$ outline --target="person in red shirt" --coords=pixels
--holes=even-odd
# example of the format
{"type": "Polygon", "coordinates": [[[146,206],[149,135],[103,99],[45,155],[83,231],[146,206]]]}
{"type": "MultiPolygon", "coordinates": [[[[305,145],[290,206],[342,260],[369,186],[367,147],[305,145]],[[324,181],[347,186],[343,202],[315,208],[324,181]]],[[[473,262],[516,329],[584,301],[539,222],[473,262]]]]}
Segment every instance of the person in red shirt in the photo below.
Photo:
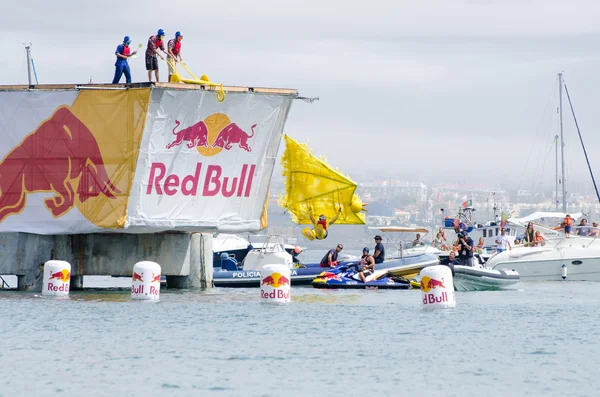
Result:
{"type": "Polygon", "coordinates": [[[164,60],[164,58],[158,53],[159,48],[166,55],[168,55],[165,50],[163,41],[165,33],[163,29],[159,29],[156,35],[151,36],[148,40],[146,52],[146,69],[148,72],[148,78],[151,83],[152,81],[152,71],[155,71],[156,82],[159,82],[159,68],[158,63],[157,56],[164,60]]]}
{"type": "MultiPolygon", "coordinates": [[[[172,61],[174,66],[178,62],[184,63],[183,59],[181,55],[181,48],[183,37],[182,33],[178,31],[175,35],[175,38],[168,41],[167,48],[168,55],[167,59],[172,61]]],[[[169,77],[168,81],[171,82],[171,77],[175,72],[170,63],[168,65],[169,74],[168,78],[169,77]]]]}

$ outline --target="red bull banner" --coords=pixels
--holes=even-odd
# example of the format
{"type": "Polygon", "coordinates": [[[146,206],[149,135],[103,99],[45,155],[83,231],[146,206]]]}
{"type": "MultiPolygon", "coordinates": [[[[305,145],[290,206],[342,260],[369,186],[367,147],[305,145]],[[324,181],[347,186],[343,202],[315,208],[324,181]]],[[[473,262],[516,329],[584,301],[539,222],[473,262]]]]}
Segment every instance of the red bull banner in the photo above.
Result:
{"type": "Polygon", "coordinates": [[[0,149],[0,232],[24,232],[40,234],[65,234],[94,232],[109,229],[119,230],[125,227],[127,211],[139,147],[144,127],[150,96],[150,88],[124,91],[77,91],[0,92],[0,121],[3,131],[0,149]]]}
{"type": "Polygon", "coordinates": [[[225,102],[218,102],[213,93],[196,90],[180,90],[157,88],[141,88],[124,90],[0,91],[0,127],[3,133],[0,143],[0,232],[23,232],[39,234],[71,234],[107,231],[139,233],[172,230],[199,231],[255,231],[267,227],[263,213],[282,132],[293,96],[246,93],[229,93],[225,102]]]}
{"type": "Polygon", "coordinates": [[[153,90],[134,183],[137,188],[132,192],[127,221],[127,228],[144,228],[149,225],[186,230],[210,229],[225,232],[257,231],[266,227],[263,211],[269,190],[269,186],[284,126],[293,96],[238,93],[230,93],[222,103],[215,100],[214,93],[197,91],[177,91],[156,89],[153,90]]]}

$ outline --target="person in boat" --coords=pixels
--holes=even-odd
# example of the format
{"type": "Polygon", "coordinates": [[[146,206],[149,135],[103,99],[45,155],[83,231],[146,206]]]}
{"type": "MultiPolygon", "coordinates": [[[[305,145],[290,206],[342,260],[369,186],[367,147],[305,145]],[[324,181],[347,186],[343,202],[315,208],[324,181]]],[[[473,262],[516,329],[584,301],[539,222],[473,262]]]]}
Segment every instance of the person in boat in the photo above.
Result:
{"type": "Polygon", "coordinates": [[[577,230],[577,235],[582,236],[588,236],[591,232],[591,230],[589,226],[587,226],[587,219],[583,218],[581,220],[577,230]]]}
{"type": "Polygon", "coordinates": [[[545,245],[545,241],[543,237],[540,232],[541,231],[536,231],[535,233],[535,237],[534,246],[543,246],[545,245]]]}
{"type": "Polygon", "coordinates": [[[342,244],[338,244],[335,248],[328,251],[326,255],[322,258],[320,263],[320,267],[333,267],[337,266],[338,262],[337,262],[339,251],[340,253],[343,249],[343,245],[342,244]]]}
{"type": "Polygon", "coordinates": [[[524,246],[533,246],[533,245],[535,241],[535,230],[533,225],[530,221],[530,224],[529,222],[525,231],[523,243],[524,243],[524,246]]]}
{"type": "Polygon", "coordinates": [[[566,236],[566,238],[570,238],[570,234],[571,232],[574,219],[569,216],[571,215],[567,214],[565,218],[563,219],[562,226],[564,227],[564,231],[566,236]]]}
{"type": "MultiPolygon", "coordinates": [[[[178,30],[175,34],[175,38],[168,41],[167,46],[167,60],[171,60],[174,67],[177,62],[184,63],[183,59],[181,55],[181,48],[183,36],[178,30]]],[[[172,68],[170,63],[168,63],[168,82],[171,82],[171,76],[175,73],[175,69],[172,68]]]]}
{"type": "Polygon", "coordinates": [[[511,250],[512,249],[510,244],[509,237],[506,233],[506,229],[505,228],[501,228],[501,233],[500,235],[496,237],[495,243],[497,244],[496,249],[497,252],[500,253],[506,250],[507,248],[511,250]]]}
{"type": "Polygon", "coordinates": [[[126,83],[132,83],[130,68],[128,61],[129,57],[134,55],[138,52],[136,51],[131,52],[129,45],[131,44],[131,40],[129,36],[125,36],[122,44],[118,45],[115,52],[116,57],[117,57],[115,65],[115,72],[112,84],[118,84],[123,74],[125,73],[126,83]]]}
{"type": "Polygon", "coordinates": [[[375,261],[373,257],[369,253],[369,248],[365,247],[362,252],[362,255],[360,260],[360,264],[361,268],[360,267],[359,275],[363,283],[366,283],[366,278],[372,274],[373,274],[375,266],[375,261]]]}
{"type": "Polygon", "coordinates": [[[328,222],[326,216],[322,214],[319,216],[318,220],[315,220],[312,214],[312,208],[309,208],[309,217],[314,226],[312,230],[307,227],[303,232],[307,238],[311,240],[315,239],[321,240],[327,238],[328,234],[328,227],[335,223],[342,211],[341,207],[340,207],[335,217],[328,222]]]}
{"type": "Polygon", "coordinates": [[[302,250],[300,246],[295,246],[293,251],[292,252],[292,259],[294,264],[299,264],[300,262],[299,258],[298,260],[298,256],[302,251],[302,250]]]}
{"type": "Polygon", "coordinates": [[[593,226],[589,235],[587,236],[594,237],[600,237],[600,229],[598,228],[598,224],[597,222],[593,222],[592,225],[593,226]]]}
{"type": "Polygon", "coordinates": [[[467,266],[473,266],[473,258],[474,244],[473,240],[469,237],[467,232],[466,231],[458,233],[458,251],[459,261],[460,265],[467,266]]]}
{"type": "Polygon", "coordinates": [[[419,232],[418,234],[417,232],[416,237],[412,244],[413,244],[413,247],[420,246],[420,245],[424,245],[421,239],[421,236],[419,232]]]}
{"type": "Polygon", "coordinates": [[[385,259],[385,249],[383,244],[382,243],[382,238],[380,235],[376,235],[374,239],[376,244],[373,257],[375,261],[375,264],[383,263],[385,259]]]}
{"type": "Polygon", "coordinates": [[[448,242],[447,241],[446,235],[445,234],[445,230],[441,227],[440,226],[439,231],[440,236],[444,243],[448,242]]]}
{"type": "Polygon", "coordinates": [[[478,242],[476,246],[475,245],[476,251],[477,253],[482,254],[484,249],[485,249],[485,241],[483,237],[480,237],[478,242]]]}
{"type": "Polygon", "coordinates": [[[520,245],[521,243],[521,239],[518,237],[516,237],[513,243],[513,245],[520,245]]]}
{"type": "Polygon", "coordinates": [[[449,248],[447,244],[445,244],[445,237],[441,236],[441,232],[438,232],[433,242],[432,241],[432,246],[440,250],[445,251],[449,250],[449,248]]]}

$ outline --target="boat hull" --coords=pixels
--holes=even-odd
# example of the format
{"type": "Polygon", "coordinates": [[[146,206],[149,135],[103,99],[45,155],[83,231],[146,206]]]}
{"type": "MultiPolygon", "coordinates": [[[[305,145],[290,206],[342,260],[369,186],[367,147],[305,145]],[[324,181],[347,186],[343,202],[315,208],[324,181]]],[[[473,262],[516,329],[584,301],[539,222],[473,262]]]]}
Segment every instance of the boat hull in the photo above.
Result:
{"type": "Polygon", "coordinates": [[[524,247],[517,250],[507,251],[490,258],[486,265],[495,269],[507,268],[516,270],[519,274],[521,281],[600,281],[600,248],[591,247],[587,248],[536,248],[528,248],[524,247]],[[563,278],[563,264],[566,269],[566,277],[563,278]]]}
{"type": "Polygon", "coordinates": [[[520,279],[518,272],[506,269],[496,270],[489,268],[484,268],[461,266],[454,266],[454,286],[456,291],[473,291],[494,290],[501,289],[519,283],[520,279]]]}

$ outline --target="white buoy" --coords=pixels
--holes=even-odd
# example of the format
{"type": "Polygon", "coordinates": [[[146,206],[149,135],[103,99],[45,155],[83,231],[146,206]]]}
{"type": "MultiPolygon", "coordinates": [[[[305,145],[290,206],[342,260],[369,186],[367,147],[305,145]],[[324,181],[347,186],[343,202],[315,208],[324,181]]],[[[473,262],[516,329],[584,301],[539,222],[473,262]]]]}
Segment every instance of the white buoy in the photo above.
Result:
{"type": "Polygon", "coordinates": [[[421,285],[423,309],[444,308],[448,308],[456,306],[452,272],[450,267],[443,265],[427,266],[420,272],[421,276],[421,285]]]}
{"type": "Polygon", "coordinates": [[[68,262],[59,260],[51,260],[44,263],[42,295],[55,296],[65,296],[69,294],[70,286],[71,266],[68,262]]]}
{"type": "Polygon", "coordinates": [[[563,264],[561,268],[562,268],[562,278],[564,281],[567,277],[568,270],[566,264],[563,264]]]}
{"type": "Polygon", "coordinates": [[[261,297],[263,302],[287,303],[291,301],[291,272],[289,267],[284,265],[264,265],[261,270],[261,297]]]}
{"type": "Polygon", "coordinates": [[[151,300],[159,300],[161,279],[161,268],[159,264],[149,261],[143,261],[135,264],[133,268],[131,296],[132,299],[151,300]]]}

